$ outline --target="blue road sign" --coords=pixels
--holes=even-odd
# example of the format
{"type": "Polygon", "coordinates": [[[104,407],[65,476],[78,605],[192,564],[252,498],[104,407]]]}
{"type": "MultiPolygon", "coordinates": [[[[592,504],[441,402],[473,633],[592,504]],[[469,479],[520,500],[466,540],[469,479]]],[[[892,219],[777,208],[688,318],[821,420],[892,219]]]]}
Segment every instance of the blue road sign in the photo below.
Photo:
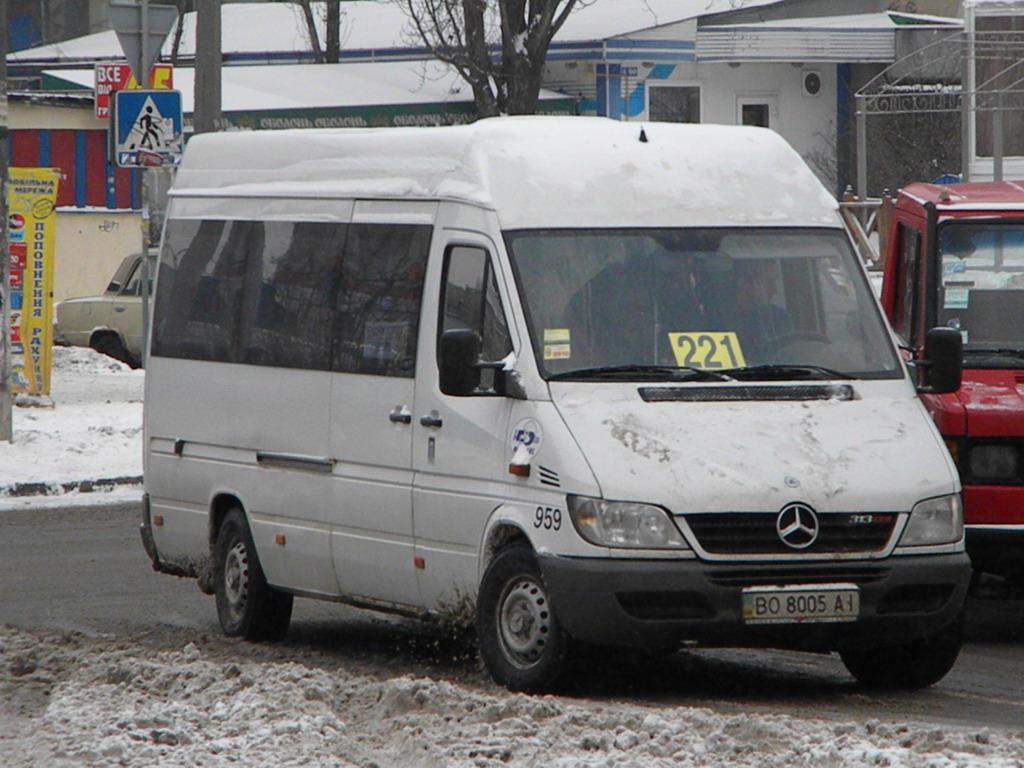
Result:
{"type": "Polygon", "coordinates": [[[180,162],[183,149],[182,106],[180,92],[171,90],[121,90],[115,92],[115,108],[113,118],[115,138],[115,160],[117,165],[126,167],[176,165],[180,162]]]}

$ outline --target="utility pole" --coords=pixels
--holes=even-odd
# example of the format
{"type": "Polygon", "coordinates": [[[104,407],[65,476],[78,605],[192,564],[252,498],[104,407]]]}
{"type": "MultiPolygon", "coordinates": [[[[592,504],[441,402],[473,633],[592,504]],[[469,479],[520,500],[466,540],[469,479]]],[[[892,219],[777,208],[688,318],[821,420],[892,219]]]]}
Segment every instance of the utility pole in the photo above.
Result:
{"type": "Polygon", "coordinates": [[[7,72],[8,24],[6,0],[0,1],[0,317],[0,333],[3,337],[0,341],[0,440],[13,442],[13,394],[11,390],[10,363],[11,346],[10,339],[10,329],[11,311],[9,305],[10,281],[10,259],[8,241],[7,189],[9,160],[9,125],[7,72]]]}
{"type": "Polygon", "coordinates": [[[221,76],[222,54],[221,25],[221,0],[196,0],[196,52],[193,125],[193,134],[218,131],[221,120],[221,76]]]}

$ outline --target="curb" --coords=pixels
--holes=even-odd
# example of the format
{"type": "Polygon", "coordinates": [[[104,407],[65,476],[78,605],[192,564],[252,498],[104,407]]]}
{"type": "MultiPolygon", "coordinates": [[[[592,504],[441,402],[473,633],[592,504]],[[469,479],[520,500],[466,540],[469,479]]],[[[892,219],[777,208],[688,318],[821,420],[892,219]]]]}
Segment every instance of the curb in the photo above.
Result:
{"type": "Polygon", "coordinates": [[[57,496],[68,493],[77,492],[83,493],[109,491],[118,486],[142,484],[143,480],[141,476],[125,476],[92,480],[71,481],[62,483],[52,482],[36,482],[18,483],[7,486],[0,486],[0,497],[57,496]]]}

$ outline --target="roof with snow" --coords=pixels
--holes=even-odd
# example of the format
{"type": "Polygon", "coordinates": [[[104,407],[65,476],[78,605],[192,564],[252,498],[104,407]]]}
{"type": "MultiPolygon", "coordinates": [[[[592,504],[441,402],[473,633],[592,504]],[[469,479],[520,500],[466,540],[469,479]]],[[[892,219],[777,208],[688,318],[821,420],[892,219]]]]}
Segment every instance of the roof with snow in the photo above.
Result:
{"type": "Polygon", "coordinates": [[[952,18],[885,11],[875,13],[838,15],[807,18],[779,18],[730,23],[725,16],[722,23],[701,24],[697,30],[696,59],[704,61],[769,61],[870,62],[889,63],[897,58],[897,32],[908,29],[959,32],[964,22],[952,18]]]}
{"type": "Polygon", "coordinates": [[[768,129],[700,124],[649,123],[645,127],[601,118],[504,117],[456,127],[279,131],[200,134],[189,142],[171,194],[178,200],[214,196],[236,197],[454,199],[496,209],[503,228],[756,225],[775,226],[839,226],[836,203],[799,156],[782,138],[768,129]]]}
{"type": "Polygon", "coordinates": [[[965,8],[972,8],[981,11],[996,11],[1004,9],[1008,11],[1014,11],[1018,12],[1024,8],[1024,0],[962,0],[963,4],[965,8]]]}
{"type": "MultiPolygon", "coordinates": [[[[591,46],[612,38],[642,36],[644,32],[719,11],[775,4],[782,0],[600,0],[577,7],[553,40],[552,51],[591,46]]],[[[222,3],[222,47],[225,63],[267,63],[312,60],[311,43],[300,6],[294,3],[222,3]]],[[[428,57],[427,51],[411,32],[409,21],[400,4],[389,0],[351,0],[342,4],[341,57],[352,61],[428,57]]],[[[124,58],[115,33],[110,30],[54,44],[9,53],[8,63],[13,68],[81,65],[124,58]]],[[[184,13],[177,62],[182,63],[194,59],[196,13],[184,13]]],[[[160,60],[171,61],[175,36],[173,32],[165,40],[160,60]]],[[[323,12],[316,11],[319,40],[324,40],[323,12]]]]}
{"type": "Polygon", "coordinates": [[[940,213],[950,210],[976,210],[980,211],[1009,210],[1024,211],[1024,181],[1001,181],[999,182],[975,182],[948,184],[939,184],[918,182],[909,185],[899,191],[899,195],[904,195],[921,203],[933,203],[940,209],[940,213]]]}
{"type": "MultiPolygon", "coordinates": [[[[401,61],[373,63],[266,65],[222,67],[221,90],[221,110],[225,119],[235,127],[265,129],[293,127],[363,127],[390,125],[443,124],[463,111],[467,119],[475,117],[472,89],[454,72],[437,61],[401,61]]],[[[94,69],[44,71],[49,84],[55,87],[94,88],[94,69]]],[[[173,72],[173,85],[182,95],[182,111],[187,115],[194,113],[195,93],[195,70],[190,67],[176,67],[173,72]]],[[[569,114],[575,111],[573,98],[542,88],[538,110],[543,113],[569,114]]]]}

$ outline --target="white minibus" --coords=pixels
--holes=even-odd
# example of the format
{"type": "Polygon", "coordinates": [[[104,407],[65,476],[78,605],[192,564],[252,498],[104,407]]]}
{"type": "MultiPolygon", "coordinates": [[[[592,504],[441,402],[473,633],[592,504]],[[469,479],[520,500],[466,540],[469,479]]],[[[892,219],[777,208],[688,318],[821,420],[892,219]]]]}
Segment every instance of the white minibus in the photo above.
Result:
{"type": "Polygon", "coordinates": [[[600,118],[494,118],[456,127],[203,134],[190,140],[171,192],[160,252],[145,393],[145,502],[142,538],[156,571],[198,578],[227,634],[255,640],[285,637],[294,597],[317,598],[430,619],[474,615],[481,657],[493,678],[513,690],[548,691],[557,685],[577,644],[639,647],[662,653],[703,645],[835,651],[865,685],[914,688],[940,681],[957,658],[968,575],[957,472],[916,393],[958,388],[961,336],[947,328],[929,334],[926,360],[909,365],[894,342],[830,195],[791,147],[766,128],[614,122],[600,118]]]}

